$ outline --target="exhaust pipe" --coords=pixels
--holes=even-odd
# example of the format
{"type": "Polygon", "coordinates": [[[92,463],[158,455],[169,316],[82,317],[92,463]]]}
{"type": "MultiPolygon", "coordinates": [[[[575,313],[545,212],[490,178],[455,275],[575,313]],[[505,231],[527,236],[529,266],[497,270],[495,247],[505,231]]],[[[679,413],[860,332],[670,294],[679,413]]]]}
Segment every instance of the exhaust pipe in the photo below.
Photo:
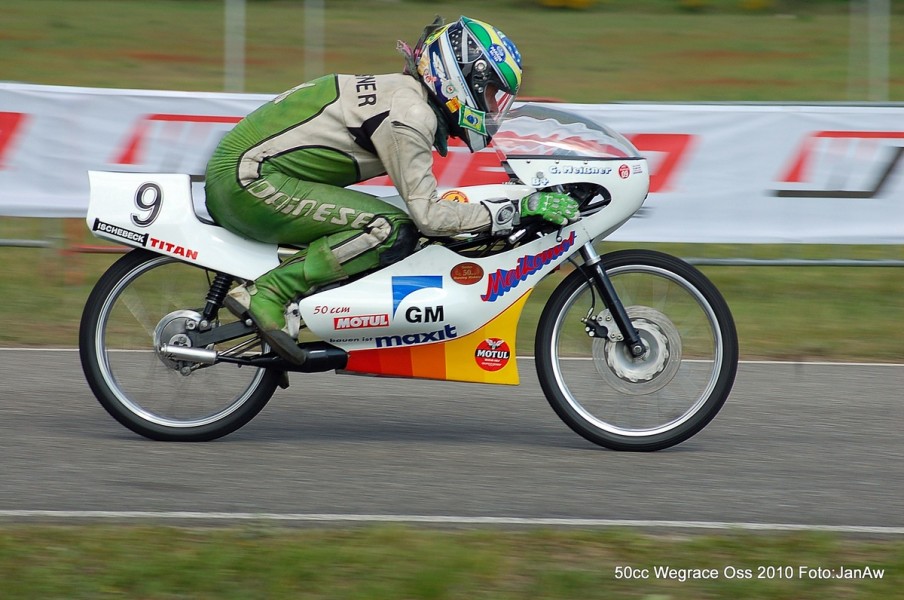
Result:
{"type": "MultiPolygon", "coordinates": [[[[348,354],[343,350],[324,342],[307,342],[298,345],[305,351],[307,357],[303,364],[297,365],[285,362],[275,357],[257,363],[255,359],[242,363],[262,367],[275,367],[293,371],[312,373],[340,369],[344,369],[348,360],[348,354]]],[[[158,354],[164,359],[174,361],[184,361],[212,365],[220,360],[228,362],[241,362],[236,359],[229,357],[220,357],[217,351],[208,349],[175,345],[163,344],[158,350],[158,354]]]]}
{"type": "Polygon", "coordinates": [[[164,344],[158,350],[159,354],[164,358],[177,361],[185,361],[206,364],[215,364],[217,360],[217,351],[208,349],[164,344]]]}
{"type": "Polygon", "coordinates": [[[348,355],[346,351],[325,342],[305,342],[298,345],[306,352],[307,356],[305,361],[302,365],[293,367],[291,370],[310,373],[341,369],[346,367],[348,360],[348,355]]]}

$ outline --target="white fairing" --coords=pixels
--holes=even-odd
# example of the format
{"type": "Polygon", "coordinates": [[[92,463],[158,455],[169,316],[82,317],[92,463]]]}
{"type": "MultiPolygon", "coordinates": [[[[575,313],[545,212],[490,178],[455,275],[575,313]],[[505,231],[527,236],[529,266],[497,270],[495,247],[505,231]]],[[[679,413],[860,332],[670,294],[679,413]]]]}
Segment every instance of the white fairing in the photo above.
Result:
{"type": "MultiPolygon", "coordinates": [[[[465,187],[440,192],[445,201],[475,202],[492,198],[519,199],[537,189],[588,182],[605,188],[606,201],[586,209],[580,221],[501,253],[477,258],[463,256],[440,245],[429,245],[400,262],[345,285],[316,293],[299,301],[302,321],[317,338],[349,351],[349,371],[493,383],[518,383],[514,352],[517,321],[526,298],[539,281],[586,244],[611,233],[639,209],[647,195],[649,180],[648,166],[629,142],[609,130],[582,122],[563,123],[557,111],[541,110],[538,117],[519,109],[509,113],[519,127],[500,130],[495,139],[518,183],[465,187]]],[[[251,281],[279,264],[277,246],[245,239],[198,218],[193,208],[191,182],[187,175],[90,172],[91,193],[87,223],[95,235],[131,246],[140,247],[251,281]]]]}
{"type": "Polygon", "coordinates": [[[150,174],[89,171],[90,200],[86,222],[94,235],[130,246],[141,247],[166,255],[174,256],[196,265],[248,279],[252,279],[278,265],[277,246],[245,239],[215,225],[203,222],[196,216],[192,200],[192,188],[189,176],[184,174],[150,174]]]}
{"type": "Polygon", "coordinates": [[[473,332],[512,305],[589,239],[588,233],[578,224],[563,229],[561,237],[551,234],[509,252],[483,258],[465,258],[444,247],[431,245],[402,261],[352,283],[306,297],[299,303],[303,318],[308,327],[323,340],[347,349],[393,347],[453,339],[473,332]],[[460,276],[464,264],[471,276],[460,276]]]}

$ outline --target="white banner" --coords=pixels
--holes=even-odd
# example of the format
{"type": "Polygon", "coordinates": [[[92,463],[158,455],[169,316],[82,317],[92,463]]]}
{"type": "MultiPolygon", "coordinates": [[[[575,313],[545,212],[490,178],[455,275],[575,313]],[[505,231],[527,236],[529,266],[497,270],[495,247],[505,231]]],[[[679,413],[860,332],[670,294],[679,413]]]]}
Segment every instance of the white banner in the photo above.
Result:
{"type": "MultiPolygon", "coordinates": [[[[574,110],[625,133],[651,162],[652,170],[651,194],[641,211],[610,239],[646,242],[903,244],[904,235],[904,105],[886,106],[714,104],[568,104],[557,106],[574,110]]],[[[138,91],[0,84],[0,216],[81,217],[87,208],[89,170],[204,174],[207,159],[221,137],[242,117],[273,96],[267,95],[138,91]]],[[[505,177],[494,152],[488,150],[472,155],[461,145],[452,147],[449,157],[436,161],[435,171],[441,188],[504,181],[505,177]]],[[[392,193],[386,177],[366,182],[368,191],[392,193]]]]}

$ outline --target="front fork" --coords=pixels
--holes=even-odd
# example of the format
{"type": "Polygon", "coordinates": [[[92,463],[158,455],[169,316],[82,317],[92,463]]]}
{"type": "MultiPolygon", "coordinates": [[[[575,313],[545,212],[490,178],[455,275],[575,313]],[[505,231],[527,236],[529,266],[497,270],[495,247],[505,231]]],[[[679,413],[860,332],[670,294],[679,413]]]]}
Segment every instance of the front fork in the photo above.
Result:
{"type": "MultiPolygon", "coordinates": [[[[613,286],[600,257],[592,243],[588,242],[579,250],[585,262],[582,268],[597,290],[610,313],[615,325],[623,337],[627,348],[635,359],[644,355],[645,349],[637,331],[633,326],[628,315],[613,286]]],[[[585,323],[592,331],[599,326],[594,319],[592,323],[589,317],[585,323]]]]}

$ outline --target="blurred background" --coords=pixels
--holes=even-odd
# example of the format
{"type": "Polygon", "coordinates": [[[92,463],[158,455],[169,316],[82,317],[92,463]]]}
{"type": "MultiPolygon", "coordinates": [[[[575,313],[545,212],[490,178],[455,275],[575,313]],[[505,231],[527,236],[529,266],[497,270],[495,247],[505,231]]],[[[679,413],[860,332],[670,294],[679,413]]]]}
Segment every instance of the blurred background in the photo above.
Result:
{"type": "Polygon", "coordinates": [[[398,38],[414,44],[424,26],[438,14],[450,21],[462,14],[494,23],[520,46],[526,69],[524,95],[591,103],[614,101],[904,101],[904,0],[463,0],[458,2],[410,0],[5,0],[0,38],[0,80],[60,85],[274,93],[325,72],[389,72],[399,70],[401,61],[394,48],[398,38]]]}

